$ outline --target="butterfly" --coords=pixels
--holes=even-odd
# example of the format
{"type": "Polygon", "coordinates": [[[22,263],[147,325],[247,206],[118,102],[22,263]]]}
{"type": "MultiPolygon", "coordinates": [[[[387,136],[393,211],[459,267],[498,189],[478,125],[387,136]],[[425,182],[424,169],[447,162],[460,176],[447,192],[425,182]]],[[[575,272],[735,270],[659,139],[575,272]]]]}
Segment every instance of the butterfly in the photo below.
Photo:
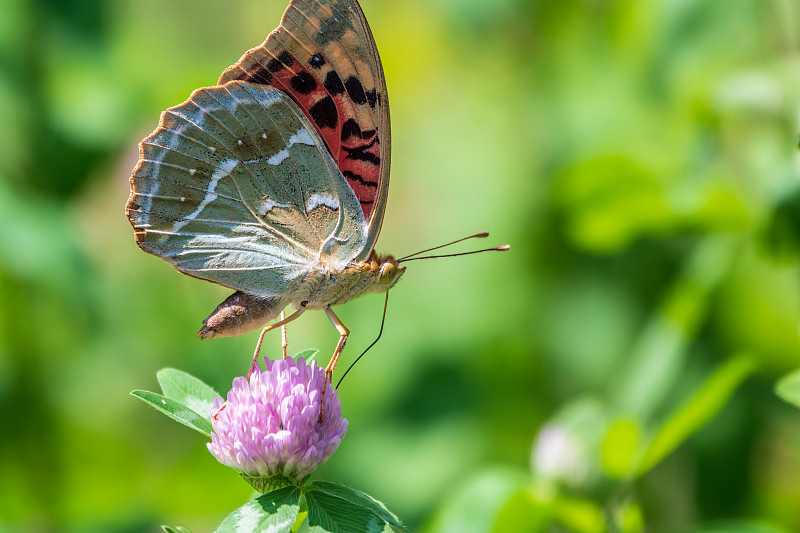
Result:
{"type": "MultiPolygon", "coordinates": [[[[258,345],[267,330],[290,323],[308,309],[323,309],[341,336],[325,373],[329,378],[350,332],[330,308],[366,294],[391,290],[406,270],[392,255],[380,256],[373,251],[386,208],[390,161],[390,120],[385,78],[374,38],[357,0],[291,0],[280,23],[263,44],[246,52],[237,63],[226,69],[215,86],[196,89],[188,100],[163,112],[157,129],[140,143],[140,158],[130,178],[131,192],[125,209],[140,248],[168,261],[180,272],[235,289],[204,321],[198,336],[204,339],[237,335],[262,327],[291,306],[297,311],[263,330],[258,345]]],[[[255,369],[258,346],[248,374],[255,369]]]]}
{"type": "Polygon", "coordinates": [[[279,25],[261,45],[246,52],[237,63],[225,70],[216,86],[196,89],[188,100],[163,112],[157,129],[140,143],[140,158],[131,176],[131,193],[125,209],[139,247],[170,262],[179,272],[236,289],[205,319],[198,336],[204,339],[239,335],[263,326],[247,376],[255,370],[264,333],[289,323],[309,309],[323,309],[341,336],[325,372],[329,381],[350,331],[330,308],[368,293],[387,293],[406,271],[399,263],[441,246],[398,259],[373,251],[386,208],[390,161],[390,116],[384,73],[373,35],[357,0],[291,0],[279,25]],[[284,319],[284,309],[290,306],[297,310],[284,319]]]}

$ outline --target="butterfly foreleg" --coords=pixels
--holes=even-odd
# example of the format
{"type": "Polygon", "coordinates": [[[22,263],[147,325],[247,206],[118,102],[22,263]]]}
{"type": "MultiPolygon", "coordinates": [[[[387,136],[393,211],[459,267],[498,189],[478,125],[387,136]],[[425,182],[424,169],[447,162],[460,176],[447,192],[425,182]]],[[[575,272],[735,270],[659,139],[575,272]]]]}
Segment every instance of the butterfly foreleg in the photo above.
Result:
{"type": "Polygon", "coordinates": [[[321,404],[321,410],[319,420],[321,423],[324,419],[325,397],[325,391],[327,388],[327,383],[332,383],[332,374],[338,361],[340,355],[345,345],[350,331],[328,306],[325,311],[329,319],[339,333],[340,337],[330,361],[325,369],[325,381],[323,385],[321,404]]]}
{"type": "Polygon", "coordinates": [[[281,319],[277,322],[264,327],[257,342],[251,364],[246,375],[248,380],[258,367],[258,363],[257,360],[265,334],[270,331],[278,327],[284,328],[285,325],[299,317],[306,309],[305,305],[301,305],[300,309],[296,311],[288,317],[282,318],[286,315],[281,311],[281,319]]]}

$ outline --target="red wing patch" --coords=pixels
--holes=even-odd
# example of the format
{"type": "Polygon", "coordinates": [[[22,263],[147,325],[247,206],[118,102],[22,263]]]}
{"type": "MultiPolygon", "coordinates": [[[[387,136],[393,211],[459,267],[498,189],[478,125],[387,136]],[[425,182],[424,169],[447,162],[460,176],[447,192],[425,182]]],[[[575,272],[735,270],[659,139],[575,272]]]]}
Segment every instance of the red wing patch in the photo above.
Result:
{"type": "Polygon", "coordinates": [[[360,202],[365,219],[369,222],[379,195],[387,189],[380,183],[389,170],[383,166],[384,153],[388,153],[389,132],[388,113],[383,75],[371,35],[363,19],[348,0],[320,3],[313,0],[294,0],[289,6],[280,25],[262,45],[249,51],[237,64],[227,69],[220,79],[220,84],[236,79],[253,83],[268,84],[289,94],[312,122],[360,202]]]}

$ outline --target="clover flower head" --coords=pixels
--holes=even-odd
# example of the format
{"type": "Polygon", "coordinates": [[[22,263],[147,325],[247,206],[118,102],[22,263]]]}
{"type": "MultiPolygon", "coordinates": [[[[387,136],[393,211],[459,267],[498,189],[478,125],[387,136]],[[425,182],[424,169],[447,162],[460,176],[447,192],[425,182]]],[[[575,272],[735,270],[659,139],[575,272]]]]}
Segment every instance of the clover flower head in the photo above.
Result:
{"type": "Polygon", "coordinates": [[[210,452],[223,464],[239,471],[259,491],[287,484],[299,484],[319,466],[328,460],[340,443],[347,429],[348,421],[341,416],[341,403],[332,386],[326,382],[323,369],[317,367],[315,361],[308,365],[302,357],[266,361],[266,371],[254,371],[249,381],[243,377],[236,377],[225,401],[218,397],[214,399],[212,411],[213,440],[207,445],[210,452]],[[326,386],[324,418],[320,421],[322,386],[326,386]]]}

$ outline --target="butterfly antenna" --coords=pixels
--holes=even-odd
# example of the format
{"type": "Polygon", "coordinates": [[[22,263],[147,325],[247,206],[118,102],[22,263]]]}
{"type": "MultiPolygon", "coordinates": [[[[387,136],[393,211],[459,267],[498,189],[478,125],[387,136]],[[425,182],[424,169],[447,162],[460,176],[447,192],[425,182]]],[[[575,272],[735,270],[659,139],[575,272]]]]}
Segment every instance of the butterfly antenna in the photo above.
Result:
{"type": "Polygon", "coordinates": [[[510,249],[510,245],[506,244],[492,248],[477,250],[466,252],[456,253],[450,254],[436,255],[420,257],[414,257],[409,259],[403,260],[398,260],[398,262],[425,259],[443,258],[460,256],[469,255],[486,252],[493,251],[506,251],[510,249]]]}
{"type": "Polygon", "coordinates": [[[419,251],[406,256],[399,259],[398,261],[403,261],[415,256],[453,245],[466,240],[474,238],[485,238],[489,236],[489,232],[481,232],[476,234],[453,241],[442,245],[437,246],[424,250],[419,251]]]}
{"type": "Polygon", "coordinates": [[[342,382],[348,373],[363,356],[377,343],[381,336],[383,332],[385,321],[388,304],[388,298],[389,294],[388,291],[386,293],[383,313],[379,332],[377,337],[351,364],[344,373],[337,383],[336,388],[338,390],[342,382]]]}

